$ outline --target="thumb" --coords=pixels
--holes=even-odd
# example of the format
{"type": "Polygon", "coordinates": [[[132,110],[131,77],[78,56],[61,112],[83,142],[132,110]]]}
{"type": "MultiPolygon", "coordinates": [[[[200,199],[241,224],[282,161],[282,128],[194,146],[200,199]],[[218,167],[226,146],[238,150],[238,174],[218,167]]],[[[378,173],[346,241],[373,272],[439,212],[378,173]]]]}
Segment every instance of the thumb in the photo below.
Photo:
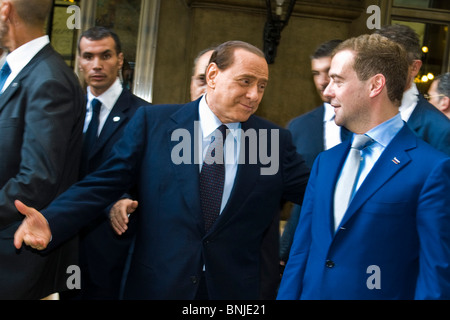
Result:
{"type": "Polygon", "coordinates": [[[14,203],[16,208],[19,212],[25,216],[32,215],[34,209],[25,205],[24,203],[16,199],[14,203]]]}
{"type": "Polygon", "coordinates": [[[138,201],[133,201],[128,207],[127,209],[127,213],[130,214],[132,213],[137,209],[138,205],[138,201]]]}
{"type": "MultiPolygon", "coordinates": [[[[23,241],[26,233],[22,225],[22,223],[17,230],[14,236],[14,246],[19,250],[22,246],[23,241]]],[[[14,203],[17,210],[22,214],[26,216],[27,216],[28,210],[28,209],[32,209],[23,204],[21,201],[17,200],[14,203]]]]}
{"type": "Polygon", "coordinates": [[[21,249],[23,242],[30,246],[36,249],[42,250],[42,248],[46,248],[51,237],[51,232],[48,225],[47,221],[41,213],[35,209],[27,206],[20,201],[16,200],[14,203],[18,211],[25,216],[25,218],[17,230],[14,236],[14,244],[17,249],[21,249]]]}

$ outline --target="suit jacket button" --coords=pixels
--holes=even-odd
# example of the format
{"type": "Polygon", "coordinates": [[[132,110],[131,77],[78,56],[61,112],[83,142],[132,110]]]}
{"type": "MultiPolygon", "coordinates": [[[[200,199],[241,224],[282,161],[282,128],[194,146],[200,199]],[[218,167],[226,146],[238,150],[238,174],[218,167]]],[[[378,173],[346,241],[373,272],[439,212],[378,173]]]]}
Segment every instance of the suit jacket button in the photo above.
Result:
{"type": "Polygon", "coordinates": [[[332,268],[336,265],[335,264],[332,260],[327,260],[326,263],[326,267],[331,268],[332,268]]]}
{"type": "Polygon", "coordinates": [[[198,277],[194,276],[190,276],[192,277],[190,278],[193,284],[197,284],[198,282],[198,277]]]}

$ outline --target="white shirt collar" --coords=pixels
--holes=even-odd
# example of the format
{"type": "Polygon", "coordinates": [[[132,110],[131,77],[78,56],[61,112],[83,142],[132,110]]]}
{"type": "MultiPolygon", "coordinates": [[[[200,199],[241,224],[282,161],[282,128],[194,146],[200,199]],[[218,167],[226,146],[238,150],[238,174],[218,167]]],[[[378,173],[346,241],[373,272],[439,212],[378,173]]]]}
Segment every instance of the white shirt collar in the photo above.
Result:
{"type": "Polygon", "coordinates": [[[404,92],[401,105],[399,109],[402,118],[406,123],[414,110],[416,105],[417,105],[419,92],[415,83],[413,82],[411,86],[408,90],[404,92]]]}
{"type": "Polygon", "coordinates": [[[8,55],[6,59],[11,69],[11,75],[17,75],[34,57],[37,53],[43,49],[46,45],[50,43],[49,37],[46,35],[35,39],[21,46],[13,51],[8,55]]]}
{"type": "MultiPolygon", "coordinates": [[[[207,103],[206,98],[206,94],[200,99],[199,109],[199,113],[200,127],[203,135],[203,139],[210,137],[213,133],[222,123],[218,118],[211,110],[207,103]]],[[[239,133],[237,129],[240,129],[241,125],[240,123],[227,123],[226,125],[237,141],[239,141],[238,138],[239,133]]]]}
{"type": "Polygon", "coordinates": [[[95,98],[99,100],[102,104],[102,108],[106,108],[109,111],[111,111],[121,94],[122,94],[123,88],[119,78],[117,78],[115,82],[102,94],[96,98],[91,91],[89,86],[87,90],[88,103],[87,107],[89,110],[91,103],[91,101],[95,98]]]}

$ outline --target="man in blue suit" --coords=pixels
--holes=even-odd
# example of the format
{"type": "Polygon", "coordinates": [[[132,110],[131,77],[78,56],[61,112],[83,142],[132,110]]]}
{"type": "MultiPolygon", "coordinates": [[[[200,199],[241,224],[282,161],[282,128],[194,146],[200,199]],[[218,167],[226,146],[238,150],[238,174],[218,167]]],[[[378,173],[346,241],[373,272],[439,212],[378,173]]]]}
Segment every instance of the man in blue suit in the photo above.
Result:
{"type": "MultiPolygon", "coordinates": [[[[268,66],[262,51],[247,43],[239,41],[231,41],[218,46],[212,56],[206,73],[207,93],[201,99],[182,105],[166,105],[139,108],[127,127],[121,140],[117,143],[109,160],[96,171],[74,186],[41,214],[17,201],[17,208],[28,217],[16,233],[15,246],[20,249],[23,241],[37,249],[46,248],[49,243],[53,247],[77,231],[96,216],[96,212],[105,207],[131,186],[137,185],[139,206],[137,236],[125,292],[126,299],[254,299],[265,298],[261,293],[263,238],[271,230],[283,200],[301,203],[309,174],[302,158],[296,151],[288,131],[254,115],[262,98],[268,79],[268,66]],[[219,135],[216,131],[224,129],[223,124],[229,128],[219,135]]],[[[273,254],[274,263],[278,265],[278,254],[273,254]]]]}
{"type": "Polygon", "coordinates": [[[339,46],[332,60],[330,72],[331,81],[324,94],[330,97],[336,114],[335,121],[355,133],[351,148],[359,148],[349,152],[351,142],[346,142],[320,154],[314,164],[303,203],[301,216],[279,291],[277,299],[450,299],[450,239],[447,234],[450,227],[450,158],[418,138],[402,120],[398,110],[406,82],[408,63],[405,51],[401,46],[380,35],[375,34],[349,39],[339,46]],[[354,142],[366,139],[365,145],[357,146],[354,142]],[[354,176],[350,184],[349,172],[353,172],[354,176]],[[339,196],[347,191],[348,196],[339,196]]]}

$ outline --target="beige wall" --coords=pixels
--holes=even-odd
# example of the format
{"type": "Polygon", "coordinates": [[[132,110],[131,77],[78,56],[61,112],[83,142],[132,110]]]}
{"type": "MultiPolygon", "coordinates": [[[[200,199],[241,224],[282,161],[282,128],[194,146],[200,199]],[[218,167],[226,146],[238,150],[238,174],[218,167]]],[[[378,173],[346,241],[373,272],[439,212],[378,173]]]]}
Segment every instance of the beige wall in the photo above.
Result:
{"type": "MultiPolygon", "coordinates": [[[[154,92],[154,103],[177,103],[189,101],[189,83],[193,60],[197,53],[206,47],[229,40],[241,40],[249,42],[261,48],[263,47],[263,31],[266,18],[265,0],[162,0],[156,62],[154,92]]],[[[366,2],[375,2],[371,0],[323,0],[305,1],[297,0],[294,12],[287,27],[283,30],[275,63],[270,66],[270,82],[263,100],[257,114],[284,127],[290,119],[314,108],[320,103],[312,81],[309,56],[320,42],[336,38],[344,39],[364,31],[366,2]]]]}

